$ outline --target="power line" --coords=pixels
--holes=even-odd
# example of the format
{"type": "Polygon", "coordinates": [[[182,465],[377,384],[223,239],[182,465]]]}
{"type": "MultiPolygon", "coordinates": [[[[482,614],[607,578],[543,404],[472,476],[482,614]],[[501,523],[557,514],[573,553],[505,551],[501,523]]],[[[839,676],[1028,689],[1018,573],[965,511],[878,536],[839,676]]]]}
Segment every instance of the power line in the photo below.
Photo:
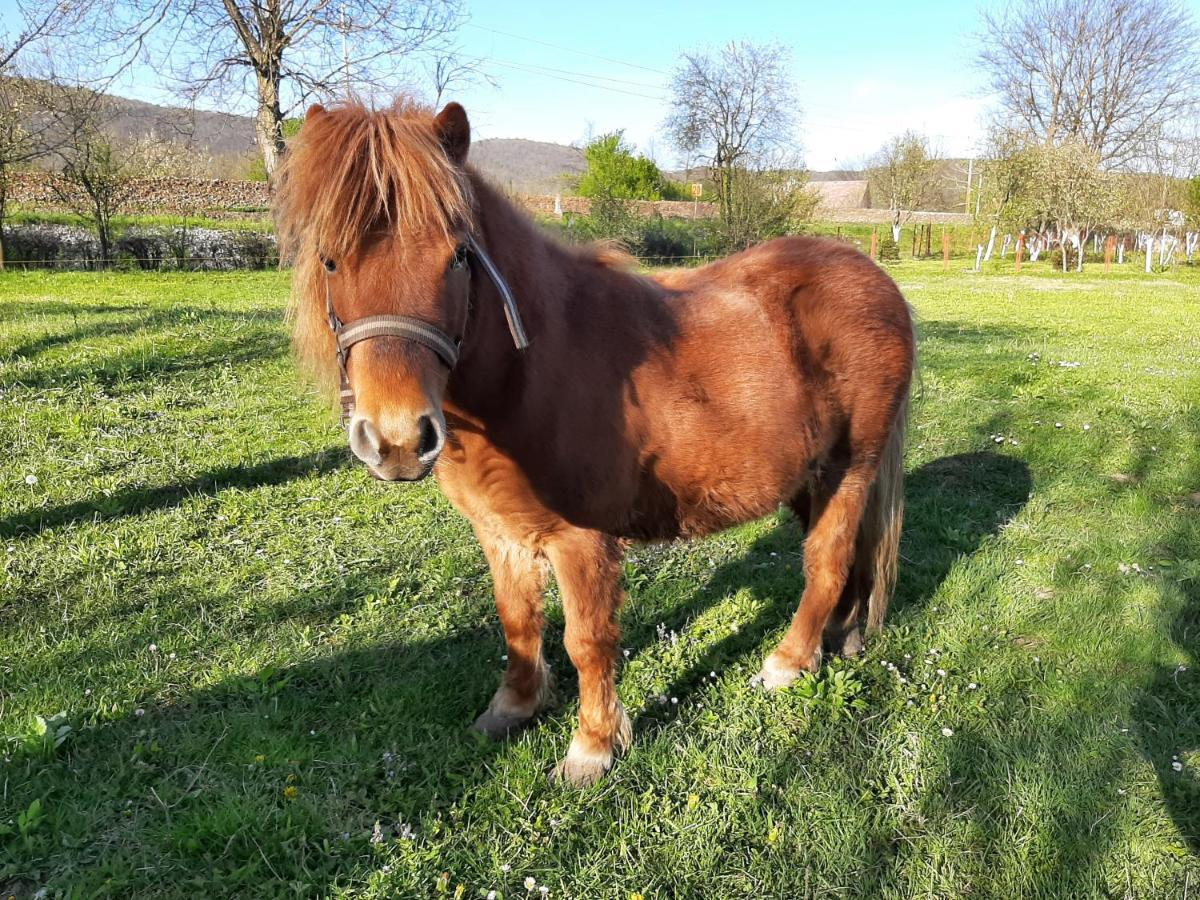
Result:
{"type": "Polygon", "coordinates": [[[600,75],[593,73],[557,68],[536,63],[524,62],[519,60],[503,59],[495,57],[475,56],[464,56],[481,62],[492,61],[498,63],[524,67],[541,70],[548,72],[601,81],[607,81],[625,85],[648,88],[654,90],[660,90],[663,86],[658,83],[651,83],[600,75]]]}
{"type": "Polygon", "coordinates": [[[472,23],[466,23],[469,27],[488,32],[572,53],[597,59],[616,64],[646,71],[661,75],[669,75],[669,72],[581,50],[509,32],[483,26],[472,23]]]}
{"type": "Polygon", "coordinates": [[[568,70],[543,70],[547,67],[535,68],[518,63],[505,61],[487,57],[477,57],[479,62],[496,65],[525,73],[590,87],[631,96],[662,102],[664,98],[660,95],[652,95],[585,80],[585,78],[595,76],[586,76],[579,78],[566,75],[554,74],[554,72],[568,70]]]}

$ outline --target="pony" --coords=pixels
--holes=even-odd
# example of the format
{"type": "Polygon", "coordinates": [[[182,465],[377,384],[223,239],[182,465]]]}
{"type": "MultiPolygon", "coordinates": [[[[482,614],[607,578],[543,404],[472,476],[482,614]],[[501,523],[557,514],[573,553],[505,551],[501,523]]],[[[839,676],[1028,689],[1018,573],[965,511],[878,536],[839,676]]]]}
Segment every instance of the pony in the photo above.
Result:
{"type": "Polygon", "coordinates": [[[916,349],[909,307],[892,279],[858,250],[842,242],[804,237],[780,237],[699,268],[643,274],[612,248],[568,246],[553,239],[469,166],[470,124],[462,106],[450,102],[438,114],[402,98],[382,110],[356,104],[312,106],[278,173],[275,200],[280,244],[295,268],[289,311],[298,358],[320,377],[341,383],[349,447],[377,479],[409,482],[433,474],[448,499],[470,522],[489,564],[509,657],[501,684],[473,727],[500,739],[529,724],[550,701],[552,681],[543,653],[543,592],[552,571],[562,595],[566,650],[579,675],[578,727],[550,778],[579,787],[597,782],[631,741],[631,722],[616,694],[623,553],[631,542],[697,538],[790,506],[805,528],[803,592],[791,625],[754,680],[765,689],[778,689],[819,668],[823,646],[848,655],[862,651],[861,627],[879,629],[895,584],[903,508],[903,438],[916,349]]]}

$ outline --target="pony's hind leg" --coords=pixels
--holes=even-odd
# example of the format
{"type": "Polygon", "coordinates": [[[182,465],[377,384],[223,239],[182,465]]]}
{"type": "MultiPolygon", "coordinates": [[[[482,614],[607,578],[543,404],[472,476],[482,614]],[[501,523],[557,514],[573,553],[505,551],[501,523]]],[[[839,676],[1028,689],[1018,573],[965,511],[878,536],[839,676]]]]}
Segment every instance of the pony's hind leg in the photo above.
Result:
{"type": "MultiPolygon", "coordinates": [[[[863,548],[864,534],[860,531],[854,562],[840,597],[826,625],[823,636],[823,645],[831,651],[846,656],[856,656],[863,648],[859,622],[862,603],[870,594],[870,578],[869,555],[863,548]]],[[[811,524],[819,519],[829,500],[830,488],[815,477],[788,503],[800,525],[807,533],[811,524]]]]}
{"type": "Polygon", "coordinates": [[[611,768],[615,753],[624,749],[631,741],[631,723],[616,694],[615,679],[620,632],[616,617],[624,597],[620,584],[622,550],[616,539],[593,532],[576,530],[558,536],[546,546],[563,598],[565,625],[565,646],[579,676],[579,723],[566,756],[553,771],[552,778],[580,788],[594,783],[611,768]]]}
{"type": "Polygon", "coordinates": [[[823,644],[826,649],[846,657],[856,656],[862,652],[863,646],[860,622],[865,603],[871,592],[871,558],[860,536],[855,552],[855,557],[841,595],[828,620],[823,633],[823,644]]]}
{"type": "Polygon", "coordinates": [[[490,536],[479,535],[492,572],[497,609],[504,629],[508,651],[508,664],[502,682],[486,710],[474,723],[474,728],[496,739],[505,738],[528,723],[549,700],[552,690],[552,681],[542,653],[543,613],[543,595],[547,576],[545,563],[524,545],[490,536]]]}
{"type": "MultiPolygon", "coordinates": [[[[875,467],[859,464],[848,469],[826,501],[813,503],[812,519],[804,550],[805,586],[799,607],[781,644],[767,659],[754,681],[768,688],[783,687],[795,680],[802,671],[816,672],[820,664],[822,640],[826,627],[844,595],[855,557],[856,541],[875,467]]],[[[853,614],[857,617],[857,603],[853,603],[853,614]]]]}

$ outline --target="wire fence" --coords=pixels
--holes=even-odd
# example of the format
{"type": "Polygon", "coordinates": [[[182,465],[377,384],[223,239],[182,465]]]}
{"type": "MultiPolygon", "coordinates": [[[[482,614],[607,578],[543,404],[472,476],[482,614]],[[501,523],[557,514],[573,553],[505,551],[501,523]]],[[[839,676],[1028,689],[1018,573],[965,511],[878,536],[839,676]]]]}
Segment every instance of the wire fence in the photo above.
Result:
{"type": "MultiPolygon", "coordinates": [[[[94,258],[64,258],[29,260],[21,259],[5,259],[4,268],[9,269],[67,268],[85,271],[120,271],[130,269],[145,271],[170,271],[194,266],[198,269],[246,270],[260,271],[272,268],[289,269],[289,265],[281,265],[277,259],[249,260],[221,255],[198,255],[159,257],[133,257],[122,255],[105,264],[102,260],[94,258]],[[198,263],[209,263],[214,265],[199,267],[198,263]]],[[[721,257],[714,254],[686,254],[682,255],[633,255],[632,259],[649,265],[682,264],[688,261],[711,262],[721,257]]]]}

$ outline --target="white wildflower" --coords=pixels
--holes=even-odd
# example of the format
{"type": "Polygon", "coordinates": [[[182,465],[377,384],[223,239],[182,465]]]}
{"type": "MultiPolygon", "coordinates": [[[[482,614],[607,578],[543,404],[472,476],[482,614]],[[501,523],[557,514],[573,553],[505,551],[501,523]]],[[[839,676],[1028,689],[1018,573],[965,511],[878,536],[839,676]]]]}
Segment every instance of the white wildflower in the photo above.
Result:
{"type": "Polygon", "coordinates": [[[952,729],[948,727],[943,727],[941,730],[941,734],[945,737],[951,737],[954,733],[952,729]]]}
{"type": "Polygon", "coordinates": [[[536,880],[531,876],[527,876],[524,880],[524,885],[527,891],[532,891],[536,886],[536,880]]]}
{"type": "Polygon", "coordinates": [[[34,486],[38,483],[38,479],[36,475],[32,474],[27,474],[24,479],[26,484],[30,486],[34,486]]]}

